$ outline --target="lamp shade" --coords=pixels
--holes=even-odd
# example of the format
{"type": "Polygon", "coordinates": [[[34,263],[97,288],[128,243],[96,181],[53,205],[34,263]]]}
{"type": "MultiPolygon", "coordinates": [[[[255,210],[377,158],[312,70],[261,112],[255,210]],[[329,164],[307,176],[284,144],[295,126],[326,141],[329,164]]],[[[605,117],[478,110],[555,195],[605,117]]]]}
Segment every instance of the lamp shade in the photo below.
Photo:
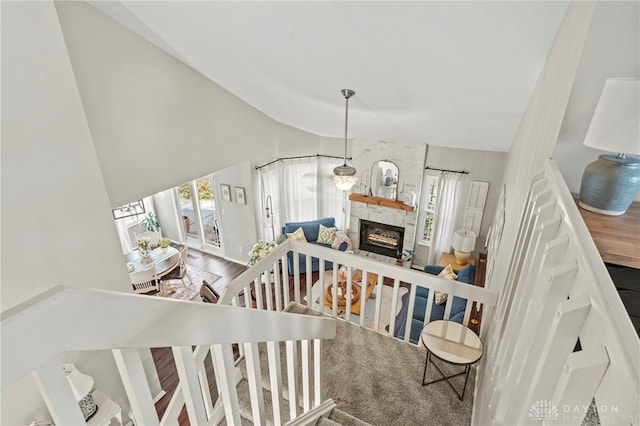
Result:
{"type": "Polygon", "coordinates": [[[451,246],[456,250],[464,252],[470,252],[475,249],[476,235],[473,231],[465,230],[459,230],[454,233],[451,246]]]}
{"type": "Polygon", "coordinates": [[[640,155],[640,80],[636,78],[610,78],[606,81],[583,143],[587,146],[604,151],[636,155],[640,155]]]}
{"type": "Polygon", "coordinates": [[[86,421],[92,417],[96,412],[98,408],[91,393],[94,385],[94,379],[90,376],[79,371],[74,364],[68,363],[64,363],[62,367],[69,383],[74,396],[78,402],[78,405],[86,421]]]}

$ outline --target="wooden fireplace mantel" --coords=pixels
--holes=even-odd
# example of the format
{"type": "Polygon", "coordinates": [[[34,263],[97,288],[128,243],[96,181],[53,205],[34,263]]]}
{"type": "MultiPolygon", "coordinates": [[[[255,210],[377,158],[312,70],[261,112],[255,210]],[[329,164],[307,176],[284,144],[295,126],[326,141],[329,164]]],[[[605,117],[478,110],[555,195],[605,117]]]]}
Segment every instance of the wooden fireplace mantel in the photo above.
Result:
{"type": "Polygon", "coordinates": [[[411,212],[414,211],[414,207],[408,205],[400,201],[393,200],[375,196],[370,196],[359,194],[353,193],[349,195],[349,200],[369,204],[377,205],[385,207],[397,209],[411,212]]]}

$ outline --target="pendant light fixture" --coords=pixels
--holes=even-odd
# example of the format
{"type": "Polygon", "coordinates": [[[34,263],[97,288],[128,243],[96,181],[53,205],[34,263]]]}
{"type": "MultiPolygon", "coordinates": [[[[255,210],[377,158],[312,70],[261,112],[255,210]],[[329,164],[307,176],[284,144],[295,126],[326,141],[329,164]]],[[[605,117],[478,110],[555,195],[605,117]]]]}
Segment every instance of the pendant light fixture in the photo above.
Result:
{"type": "Polygon", "coordinates": [[[355,94],[355,91],[348,89],[342,89],[341,92],[345,98],[346,102],[345,115],[345,124],[344,147],[344,162],[342,166],[337,166],[333,169],[334,181],[338,189],[345,191],[350,190],[357,180],[355,168],[346,164],[347,152],[347,140],[348,118],[348,112],[349,98],[355,94]]]}

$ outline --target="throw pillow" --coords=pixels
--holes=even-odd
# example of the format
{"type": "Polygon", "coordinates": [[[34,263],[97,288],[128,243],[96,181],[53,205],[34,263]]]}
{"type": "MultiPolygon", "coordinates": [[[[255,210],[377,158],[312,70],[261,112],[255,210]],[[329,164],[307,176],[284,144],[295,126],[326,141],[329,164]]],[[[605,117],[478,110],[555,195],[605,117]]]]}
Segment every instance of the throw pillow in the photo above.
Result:
{"type": "Polygon", "coordinates": [[[293,239],[304,242],[307,242],[302,227],[299,227],[297,230],[292,233],[287,233],[287,238],[293,239]]]}
{"type": "Polygon", "coordinates": [[[447,301],[448,294],[446,293],[440,292],[436,292],[435,295],[435,301],[436,305],[440,305],[447,301]]]}
{"type": "Polygon", "coordinates": [[[456,280],[458,277],[453,270],[453,269],[449,263],[438,275],[438,277],[439,277],[452,280],[456,280]]]}
{"type": "MultiPolygon", "coordinates": [[[[454,271],[449,263],[438,275],[438,277],[451,280],[455,280],[458,278],[454,271]]],[[[441,292],[435,292],[435,304],[440,305],[446,302],[448,294],[441,292]]]]}
{"type": "Polygon", "coordinates": [[[341,232],[336,232],[334,240],[332,244],[332,248],[336,250],[339,250],[342,243],[346,243],[346,249],[347,251],[352,249],[352,243],[349,237],[345,234],[341,232]]]}
{"type": "Polygon", "coordinates": [[[320,223],[318,237],[316,241],[317,243],[328,244],[332,244],[335,238],[337,229],[336,227],[327,227],[321,224],[320,223]]]}

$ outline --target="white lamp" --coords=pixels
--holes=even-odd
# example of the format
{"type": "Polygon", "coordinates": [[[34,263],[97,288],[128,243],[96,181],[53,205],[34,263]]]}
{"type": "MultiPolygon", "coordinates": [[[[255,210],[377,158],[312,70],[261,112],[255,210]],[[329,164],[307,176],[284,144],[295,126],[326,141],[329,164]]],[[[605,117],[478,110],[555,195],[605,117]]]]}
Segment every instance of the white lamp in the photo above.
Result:
{"type": "Polygon", "coordinates": [[[97,406],[93,400],[91,393],[94,385],[94,379],[90,376],[79,371],[74,364],[68,363],[64,363],[62,367],[72,390],[74,396],[78,402],[80,409],[84,417],[85,421],[94,415],[97,410],[97,406]]]}
{"type": "Polygon", "coordinates": [[[356,170],[353,166],[349,166],[346,164],[347,150],[347,139],[348,117],[348,108],[349,98],[356,93],[352,90],[343,88],[341,92],[346,99],[345,118],[344,154],[344,163],[340,166],[336,166],[333,170],[334,178],[333,178],[337,188],[343,191],[348,191],[357,181],[356,170]]]}
{"type": "Polygon", "coordinates": [[[585,168],[581,183],[579,204],[582,208],[600,214],[616,216],[624,214],[640,188],[640,158],[631,157],[626,154],[640,155],[640,80],[636,78],[608,78],[605,83],[604,87],[585,137],[584,145],[601,150],[619,154],[603,154],[585,168]]]}
{"type": "Polygon", "coordinates": [[[463,230],[459,230],[454,233],[452,241],[452,246],[454,249],[454,254],[456,259],[456,263],[460,265],[465,265],[470,257],[472,252],[475,248],[476,235],[473,231],[463,230]]]}

